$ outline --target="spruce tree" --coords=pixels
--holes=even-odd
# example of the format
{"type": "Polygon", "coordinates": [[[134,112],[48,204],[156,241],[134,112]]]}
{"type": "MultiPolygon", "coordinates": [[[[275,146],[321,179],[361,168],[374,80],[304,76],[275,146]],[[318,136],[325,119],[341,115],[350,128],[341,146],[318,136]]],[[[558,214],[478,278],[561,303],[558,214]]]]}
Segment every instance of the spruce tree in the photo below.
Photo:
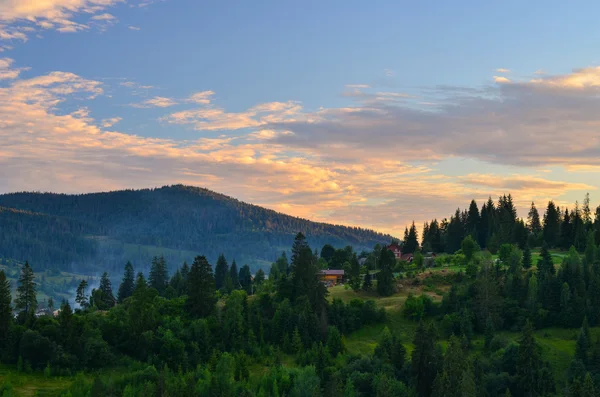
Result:
{"type": "Polygon", "coordinates": [[[403,248],[403,252],[408,253],[414,253],[419,247],[418,239],[418,235],[416,227],[414,221],[413,221],[409,231],[408,232],[404,241],[403,248]]]}
{"type": "Polygon", "coordinates": [[[135,275],[133,265],[128,261],[125,266],[125,270],[122,282],[119,288],[118,293],[118,302],[121,303],[128,297],[132,296],[134,289],[135,285],[135,281],[134,279],[135,275]]]}
{"type": "Polygon", "coordinates": [[[116,300],[113,294],[111,283],[108,277],[108,273],[104,272],[101,278],[100,282],[99,289],[102,293],[102,300],[106,308],[111,308],[115,306],[116,300]]]}
{"type": "Polygon", "coordinates": [[[231,282],[233,290],[236,290],[240,288],[239,274],[238,271],[237,265],[235,259],[234,259],[231,264],[230,271],[231,282]]]}
{"type": "Polygon", "coordinates": [[[356,253],[354,253],[351,260],[350,265],[350,273],[349,275],[350,285],[353,290],[356,291],[360,290],[362,278],[361,280],[360,265],[356,253]]]}
{"type": "Polygon", "coordinates": [[[544,215],[543,235],[543,239],[546,244],[551,248],[556,246],[559,242],[560,222],[559,210],[555,205],[553,201],[549,201],[546,211],[544,215]]]}
{"type": "Polygon", "coordinates": [[[214,311],[217,299],[215,291],[215,282],[211,267],[207,260],[204,256],[197,256],[194,261],[191,267],[188,279],[188,296],[186,304],[188,310],[194,317],[205,317],[209,315],[214,311]]]}
{"type": "Polygon", "coordinates": [[[254,284],[257,286],[261,285],[265,280],[265,271],[264,273],[263,269],[259,269],[256,273],[254,279],[254,284]]]}
{"type": "Polygon", "coordinates": [[[415,380],[417,395],[423,397],[431,397],[433,385],[438,372],[438,362],[435,345],[435,331],[432,324],[427,329],[421,321],[415,335],[413,343],[414,347],[411,357],[412,358],[411,367],[412,374],[415,380]]]}
{"type": "Polygon", "coordinates": [[[4,270],[0,270],[0,352],[7,344],[9,334],[9,330],[13,319],[11,304],[11,290],[10,283],[6,276],[4,270]]]}
{"type": "Polygon", "coordinates": [[[252,294],[252,277],[250,269],[251,268],[247,265],[243,265],[245,266],[242,266],[239,272],[239,281],[242,288],[250,295],[252,294]]]}
{"type": "Polygon", "coordinates": [[[223,254],[218,257],[215,269],[215,284],[217,290],[221,290],[225,285],[225,281],[226,277],[229,273],[229,267],[225,258],[223,254]]]}
{"type": "Polygon", "coordinates": [[[534,202],[532,202],[531,207],[528,214],[528,227],[529,231],[535,235],[537,235],[542,232],[542,227],[538,210],[537,209],[534,202]]]}
{"type": "Polygon", "coordinates": [[[363,283],[361,287],[362,290],[366,292],[371,291],[373,286],[372,285],[372,275],[367,272],[364,277],[363,283]]]}
{"type": "Polygon", "coordinates": [[[88,306],[88,299],[85,293],[86,287],[87,289],[88,284],[86,280],[81,280],[81,281],[76,291],[76,296],[75,301],[81,308],[82,309],[86,309],[88,306]]]}
{"type": "Polygon", "coordinates": [[[151,269],[149,275],[149,283],[150,287],[154,288],[158,291],[159,295],[163,296],[169,281],[167,264],[163,256],[159,257],[154,257],[152,261],[151,269]]]}
{"type": "Polygon", "coordinates": [[[377,274],[377,292],[382,296],[391,296],[394,292],[394,284],[393,267],[395,264],[395,257],[392,251],[385,249],[381,251],[378,265],[380,270],[377,274]]]}
{"type": "Polygon", "coordinates": [[[531,251],[528,244],[524,247],[522,260],[523,264],[523,268],[527,270],[531,268],[532,264],[532,256],[531,251]]]}
{"type": "Polygon", "coordinates": [[[585,376],[581,390],[581,392],[580,396],[583,397],[595,397],[596,395],[595,388],[592,377],[591,376],[589,372],[587,372],[585,376]]]}
{"type": "Polygon", "coordinates": [[[18,310],[27,314],[31,314],[37,309],[37,301],[35,279],[34,273],[27,261],[22,268],[20,276],[18,280],[17,295],[15,302],[15,308],[18,310]]]}

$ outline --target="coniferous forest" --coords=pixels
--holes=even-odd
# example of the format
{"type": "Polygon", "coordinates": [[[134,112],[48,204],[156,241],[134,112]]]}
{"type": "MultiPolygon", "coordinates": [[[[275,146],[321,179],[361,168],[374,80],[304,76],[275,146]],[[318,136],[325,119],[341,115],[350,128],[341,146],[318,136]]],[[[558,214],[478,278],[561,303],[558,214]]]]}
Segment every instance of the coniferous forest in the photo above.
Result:
{"type": "MultiPolygon", "coordinates": [[[[26,395],[36,389],[41,395],[76,396],[472,396],[599,396],[600,388],[600,208],[590,209],[589,197],[570,208],[560,208],[551,202],[539,211],[533,202],[525,219],[519,218],[511,195],[478,206],[475,201],[449,218],[425,223],[420,234],[414,224],[407,228],[402,241],[394,241],[411,257],[396,258],[386,245],[377,242],[369,249],[333,244],[312,245],[303,233],[297,233],[288,249],[284,249],[266,272],[222,254],[213,261],[199,254],[189,262],[171,265],[165,256],[155,256],[147,263],[124,262],[116,275],[105,272],[94,286],[82,277],[71,299],[60,302],[38,301],[39,272],[34,261],[19,263],[18,281],[10,282],[4,270],[0,270],[0,396],[26,395]],[[343,283],[329,287],[319,278],[322,269],[344,269],[343,283]]],[[[94,215],[67,218],[48,203],[46,221],[72,231],[88,227],[94,215]]],[[[25,215],[38,214],[31,203],[18,208],[25,215]]]]}

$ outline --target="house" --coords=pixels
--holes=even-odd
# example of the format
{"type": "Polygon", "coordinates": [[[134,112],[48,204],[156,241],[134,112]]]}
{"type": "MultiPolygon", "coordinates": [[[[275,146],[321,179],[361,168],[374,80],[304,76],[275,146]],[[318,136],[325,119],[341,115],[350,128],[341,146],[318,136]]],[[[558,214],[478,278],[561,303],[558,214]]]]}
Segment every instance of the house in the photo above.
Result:
{"type": "Polygon", "coordinates": [[[400,260],[405,261],[409,263],[412,263],[413,259],[413,254],[403,254],[405,255],[401,255],[400,260]]]}
{"type": "Polygon", "coordinates": [[[321,281],[330,284],[334,285],[343,282],[344,272],[344,270],[331,270],[327,269],[329,270],[322,270],[319,272],[321,281]]]}
{"type": "Polygon", "coordinates": [[[387,245],[387,249],[393,252],[395,256],[396,259],[401,259],[402,255],[402,250],[399,244],[395,243],[393,243],[388,246],[387,245]]]}

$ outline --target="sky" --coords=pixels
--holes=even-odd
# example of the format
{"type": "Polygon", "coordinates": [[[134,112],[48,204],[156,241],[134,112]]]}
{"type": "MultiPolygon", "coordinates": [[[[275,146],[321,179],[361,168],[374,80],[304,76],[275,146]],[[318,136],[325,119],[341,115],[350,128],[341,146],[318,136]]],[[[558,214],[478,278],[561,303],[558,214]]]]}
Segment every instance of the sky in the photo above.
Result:
{"type": "Polygon", "coordinates": [[[0,0],[0,192],[35,191],[78,193],[153,187],[180,183],[204,187],[256,204],[312,220],[365,227],[401,236],[407,223],[446,218],[458,207],[511,193],[523,218],[533,200],[542,212],[549,199],[571,208],[589,192],[593,206],[600,205],[600,31],[597,24],[600,3],[592,1],[453,1],[347,1],[47,0],[0,0]]]}

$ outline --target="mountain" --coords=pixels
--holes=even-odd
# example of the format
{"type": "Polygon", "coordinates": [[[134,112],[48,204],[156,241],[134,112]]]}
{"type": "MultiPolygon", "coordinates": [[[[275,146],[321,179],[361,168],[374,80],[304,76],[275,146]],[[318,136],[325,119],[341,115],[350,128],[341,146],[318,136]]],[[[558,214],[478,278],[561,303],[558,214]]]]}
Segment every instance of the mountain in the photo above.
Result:
{"type": "Polygon", "coordinates": [[[351,244],[356,250],[371,249],[376,243],[389,243],[391,236],[360,228],[313,222],[242,202],[230,197],[197,187],[176,185],[153,189],[130,190],[74,195],[24,192],[0,195],[0,258],[22,261],[28,260],[38,268],[50,268],[88,273],[95,273],[107,270],[121,270],[127,259],[139,267],[148,266],[153,255],[164,255],[171,267],[179,266],[184,260],[191,261],[194,255],[203,254],[213,263],[221,252],[229,260],[236,259],[238,264],[248,263],[255,270],[260,267],[266,268],[283,251],[289,249],[297,232],[304,232],[311,247],[320,249],[325,243],[339,248],[351,244]]]}

